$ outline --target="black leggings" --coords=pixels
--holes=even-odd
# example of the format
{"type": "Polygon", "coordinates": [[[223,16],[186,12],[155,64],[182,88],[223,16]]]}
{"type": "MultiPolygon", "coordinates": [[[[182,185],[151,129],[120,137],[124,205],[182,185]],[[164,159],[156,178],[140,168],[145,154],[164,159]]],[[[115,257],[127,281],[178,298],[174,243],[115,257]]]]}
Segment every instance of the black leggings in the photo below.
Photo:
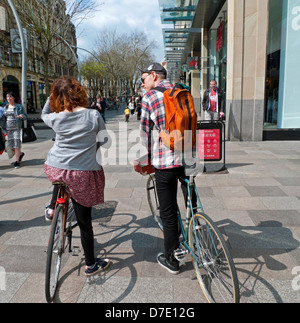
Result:
{"type": "MultiPolygon", "coordinates": [[[[86,265],[91,266],[95,264],[94,247],[94,236],[92,224],[92,207],[85,207],[76,202],[73,198],[71,198],[73,205],[77,221],[80,229],[81,237],[81,241],[84,252],[86,265]]],[[[56,202],[58,192],[59,188],[57,185],[54,185],[53,193],[51,202],[49,208],[54,210],[56,202]]]]}
{"type": "MultiPolygon", "coordinates": [[[[184,166],[179,168],[159,170],[155,169],[156,184],[160,209],[160,215],[162,222],[164,230],[164,254],[167,259],[172,256],[174,251],[179,248],[179,240],[180,232],[178,232],[178,217],[177,212],[178,208],[177,201],[177,191],[178,181],[182,178],[186,178],[184,166]]],[[[181,182],[181,186],[186,203],[187,200],[188,190],[185,182],[181,182]]],[[[197,196],[193,191],[192,196],[192,201],[193,207],[197,207],[197,196]]]]}

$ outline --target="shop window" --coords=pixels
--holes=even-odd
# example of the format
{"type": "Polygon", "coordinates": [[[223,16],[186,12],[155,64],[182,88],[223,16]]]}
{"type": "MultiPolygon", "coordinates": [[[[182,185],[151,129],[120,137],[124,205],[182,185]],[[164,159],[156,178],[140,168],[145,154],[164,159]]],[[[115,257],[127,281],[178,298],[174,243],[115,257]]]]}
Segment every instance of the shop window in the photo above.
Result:
{"type": "Polygon", "coordinates": [[[281,39],[282,17],[282,0],[270,0],[269,19],[268,43],[267,52],[267,60],[266,83],[265,107],[265,111],[264,124],[265,128],[277,128],[278,112],[279,87],[280,71],[281,47],[281,39]]]}
{"type": "Polygon", "coordinates": [[[209,74],[207,87],[209,87],[209,81],[213,79],[217,81],[219,89],[220,87],[225,93],[226,91],[227,65],[227,23],[226,19],[219,19],[218,24],[218,28],[211,29],[209,32],[209,74]]]}
{"type": "Polygon", "coordinates": [[[37,73],[41,72],[39,70],[39,59],[37,56],[35,59],[35,72],[37,73]]]}
{"type": "Polygon", "coordinates": [[[40,73],[43,74],[44,74],[44,68],[43,59],[44,58],[40,57],[40,73]]]}
{"type": "Polygon", "coordinates": [[[45,105],[47,98],[46,92],[45,89],[45,84],[43,83],[39,83],[39,98],[41,107],[43,107],[45,105]]]}
{"type": "Polygon", "coordinates": [[[32,58],[28,58],[28,63],[29,71],[33,72],[31,71],[33,71],[33,67],[32,58]]]}
{"type": "Polygon", "coordinates": [[[13,61],[12,52],[11,48],[7,48],[4,52],[4,56],[6,63],[10,64],[9,65],[9,66],[13,66],[13,61]]]}

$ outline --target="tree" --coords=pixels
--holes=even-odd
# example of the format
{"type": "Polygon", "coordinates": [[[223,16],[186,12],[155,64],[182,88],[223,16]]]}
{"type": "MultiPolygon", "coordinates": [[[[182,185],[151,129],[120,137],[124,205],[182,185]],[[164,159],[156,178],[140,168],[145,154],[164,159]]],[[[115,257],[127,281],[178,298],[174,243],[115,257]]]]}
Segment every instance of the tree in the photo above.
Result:
{"type": "Polygon", "coordinates": [[[143,68],[154,60],[153,58],[152,51],[158,47],[155,41],[149,41],[145,33],[139,33],[135,32],[129,35],[128,34],[127,44],[126,59],[127,65],[126,63],[127,69],[126,74],[128,75],[128,79],[130,87],[132,95],[136,89],[137,83],[140,79],[140,72],[143,68]]]}
{"type": "MultiPolygon", "coordinates": [[[[73,57],[70,49],[65,46],[64,40],[72,46],[76,47],[76,27],[85,19],[95,12],[97,7],[97,0],[32,0],[15,0],[17,10],[22,21],[23,27],[27,29],[34,41],[36,41],[41,52],[40,58],[43,65],[46,94],[48,95],[50,91],[49,78],[49,62],[55,58],[60,56],[73,57]]],[[[30,52],[29,57],[33,54],[30,52]]]]}
{"type": "Polygon", "coordinates": [[[157,44],[156,41],[149,41],[145,33],[141,32],[133,32],[130,34],[117,34],[116,30],[104,30],[98,38],[96,42],[96,53],[95,53],[106,66],[111,78],[112,82],[113,83],[122,81],[129,86],[131,94],[134,94],[137,83],[140,77],[140,70],[154,60],[153,55],[153,50],[157,48],[157,44]]]}
{"type": "Polygon", "coordinates": [[[88,83],[88,88],[90,92],[89,95],[90,97],[95,98],[98,93],[100,92],[104,92],[104,85],[102,81],[105,75],[104,71],[105,67],[94,59],[95,58],[89,58],[89,59],[82,63],[81,66],[81,72],[82,76],[88,83]]]}

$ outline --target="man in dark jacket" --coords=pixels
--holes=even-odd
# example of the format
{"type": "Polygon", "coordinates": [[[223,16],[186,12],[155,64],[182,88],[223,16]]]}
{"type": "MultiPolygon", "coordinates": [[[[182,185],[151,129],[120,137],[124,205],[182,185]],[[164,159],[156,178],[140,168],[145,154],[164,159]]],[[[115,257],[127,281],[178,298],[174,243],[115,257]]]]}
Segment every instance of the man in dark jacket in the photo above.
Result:
{"type": "Polygon", "coordinates": [[[216,80],[211,80],[210,83],[210,89],[207,89],[204,94],[202,104],[204,112],[204,119],[209,121],[212,120],[218,120],[224,116],[225,106],[225,97],[224,92],[217,87],[217,83],[216,80]]]}

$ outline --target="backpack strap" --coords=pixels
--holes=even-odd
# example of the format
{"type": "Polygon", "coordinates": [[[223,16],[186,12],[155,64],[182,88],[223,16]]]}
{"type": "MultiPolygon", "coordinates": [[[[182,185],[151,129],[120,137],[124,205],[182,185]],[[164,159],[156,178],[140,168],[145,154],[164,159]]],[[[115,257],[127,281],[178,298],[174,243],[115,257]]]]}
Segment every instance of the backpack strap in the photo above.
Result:
{"type": "Polygon", "coordinates": [[[163,93],[167,91],[169,89],[162,87],[156,87],[152,90],[160,91],[159,92],[163,93]]]}
{"type": "Polygon", "coordinates": [[[170,94],[170,97],[174,97],[173,96],[177,88],[176,84],[170,94]]]}
{"type": "MultiPolygon", "coordinates": [[[[157,87],[152,90],[156,90],[162,93],[164,93],[169,89],[161,87],[157,87]]],[[[175,86],[172,91],[171,90],[170,96],[171,98],[174,94],[176,89],[178,89],[177,85],[175,85],[175,86]]]]}
{"type": "MultiPolygon", "coordinates": [[[[170,97],[173,97],[174,94],[177,89],[182,90],[184,90],[185,89],[183,85],[178,83],[173,87],[173,88],[170,94],[170,97]]],[[[156,90],[162,93],[166,92],[169,89],[161,87],[157,87],[152,90],[156,90]]]]}

